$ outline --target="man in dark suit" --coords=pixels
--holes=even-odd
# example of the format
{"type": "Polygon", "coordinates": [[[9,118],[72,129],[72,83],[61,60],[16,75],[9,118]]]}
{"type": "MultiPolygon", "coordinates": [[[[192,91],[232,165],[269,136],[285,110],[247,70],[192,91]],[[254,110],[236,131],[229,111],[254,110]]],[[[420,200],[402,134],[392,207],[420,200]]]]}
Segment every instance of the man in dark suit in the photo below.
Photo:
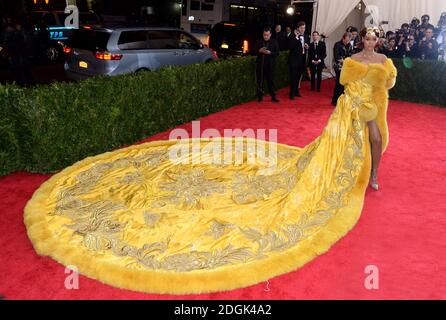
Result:
{"type": "Polygon", "coordinates": [[[281,51],[283,51],[287,49],[287,39],[286,35],[284,31],[282,31],[282,28],[280,24],[279,24],[275,26],[275,31],[273,35],[273,37],[278,43],[280,52],[281,51]]]}
{"type": "Polygon", "coordinates": [[[419,44],[419,48],[418,48],[421,59],[428,60],[438,60],[439,54],[437,41],[433,38],[434,31],[433,28],[429,27],[425,30],[425,35],[419,44]]]}
{"type": "Polygon", "coordinates": [[[344,60],[352,55],[352,51],[353,49],[350,42],[351,40],[351,34],[346,31],[343,36],[342,40],[336,43],[334,47],[334,61],[333,66],[336,73],[336,83],[332,100],[332,105],[336,107],[338,98],[342,95],[344,91],[344,87],[340,83],[340,76],[344,60]]]}
{"type": "Polygon", "coordinates": [[[275,64],[275,60],[279,52],[279,46],[276,40],[271,38],[272,34],[272,31],[270,27],[266,27],[263,32],[263,38],[257,45],[255,49],[257,56],[256,64],[257,92],[258,100],[260,103],[263,99],[263,84],[264,80],[266,80],[268,87],[269,92],[272,98],[272,102],[279,102],[276,97],[273,82],[275,64]]]}
{"type": "Polygon", "coordinates": [[[352,33],[351,34],[351,38],[350,42],[352,49],[352,54],[358,53],[362,51],[361,44],[362,40],[356,27],[351,26],[347,28],[346,32],[352,33]]]}
{"type": "Polygon", "coordinates": [[[292,29],[290,26],[286,26],[285,35],[287,42],[288,42],[289,37],[293,34],[292,29]]]}
{"type": "Polygon", "coordinates": [[[324,42],[320,41],[320,35],[318,31],[314,31],[312,35],[313,39],[313,43],[309,47],[308,54],[309,58],[308,58],[311,75],[311,91],[314,91],[316,86],[318,92],[320,92],[322,76],[322,72],[325,67],[325,64],[324,60],[327,56],[326,51],[326,47],[324,42]],[[317,86],[315,84],[317,80],[317,86]]]}
{"type": "Polygon", "coordinates": [[[299,22],[293,34],[291,34],[288,40],[289,56],[290,82],[290,99],[293,100],[295,96],[301,97],[299,90],[300,81],[303,73],[305,70],[307,51],[309,47],[309,39],[308,35],[305,35],[305,29],[306,27],[305,22],[299,22]]]}

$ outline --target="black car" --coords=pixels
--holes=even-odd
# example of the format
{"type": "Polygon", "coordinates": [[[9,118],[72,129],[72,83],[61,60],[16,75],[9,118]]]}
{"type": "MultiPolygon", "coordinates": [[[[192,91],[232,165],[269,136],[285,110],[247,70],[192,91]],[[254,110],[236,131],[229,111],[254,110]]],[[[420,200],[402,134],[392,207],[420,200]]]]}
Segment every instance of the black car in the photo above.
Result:
{"type": "Polygon", "coordinates": [[[219,22],[211,30],[209,34],[209,47],[215,51],[216,51],[219,57],[223,58],[231,56],[241,56],[253,54],[252,51],[256,43],[262,36],[262,26],[247,25],[231,22],[219,22]]]}
{"type": "MultiPolygon", "coordinates": [[[[64,44],[74,29],[70,27],[65,26],[65,19],[70,15],[62,11],[32,11],[27,14],[30,16],[31,22],[34,26],[34,34],[33,34],[35,54],[36,58],[48,61],[57,61],[63,59],[64,44]]],[[[90,27],[100,25],[102,22],[101,17],[93,12],[79,12],[79,25],[90,27]]]]}

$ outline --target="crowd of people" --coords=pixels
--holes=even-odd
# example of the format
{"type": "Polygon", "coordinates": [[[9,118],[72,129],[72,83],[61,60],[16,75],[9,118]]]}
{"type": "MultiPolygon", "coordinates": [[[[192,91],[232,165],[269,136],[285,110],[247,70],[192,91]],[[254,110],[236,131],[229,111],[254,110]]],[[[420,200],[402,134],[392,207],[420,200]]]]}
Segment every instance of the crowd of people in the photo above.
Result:
{"type": "Polygon", "coordinates": [[[0,64],[4,66],[9,66],[11,70],[14,74],[17,84],[22,85],[29,85],[33,83],[31,71],[31,63],[32,49],[31,44],[32,32],[20,22],[11,18],[4,18],[0,26],[0,64]]]}
{"type": "Polygon", "coordinates": [[[290,76],[290,92],[289,96],[292,101],[297,97],[301,97],[300,90],[300,85],[302,76],[307,69],[311,75],[311,90],[320,92],[321,88],[322,71],[325,67],[326,49],[325,43],[321,39],[319,32],[314,31],[311,38],[305,33],[306,29],[306,23],[302,21],[297,24],[293,30],[288,26],[283,33],[280,25],[276,25],[274,31],[270,27],[266,27],[263,32],[263,38],[257,45],[254,51],[257,55],[257,94],[259,102],[263,100],[263,83],[266,81],[273,102],[278,102],[275,93],[273,83],[275,63],[275,59],[280,51],[289,50],[289,56],[288,60],[290,76]]]}
{"type": "Polygon", "coordinates": [[[33,21],[30,16],[26,15],[20,18],[4,17],[0,22],[0,67],[9,69],[12,73],[17,84],[23,86],[29,86],[34,84],[34,80],[31,71],[31,65],[36,62],[49,60],[47,55],[49,48],[56,45],[50,38],[48,27],[43,20],[33,21]]]}
{"type": "MultiPolygon", "coordinates": [[[[12,72],[15,82],[21,86],[30,86],[35,84],[31,71],[32,64],[44,62],[46,63],[52,61],[51,54],[60,49],[56,41],[51,40],[49,28],[43,19],[32,19],[28,13],[19,18],[8,16],[1,18],[0,23],[0,68],[8,69],[12,72]]],[[[60,53],[56,52],[57,56],[60,53]]]]}
{"type": "MultiPolygon", "coordinates": [[[[263,100],[263,84],[265,79],[272,97],[272,101],[277,102],[273,85],[274,59],[280,51],[289,51],[290,93],[290,99],[294,100],[296,96],[301,97],[299,90],[303,74],[307,71],[311,81],[311,90],[321,91],[322,70],[326,67],[325,60],[327,56],[327,49],[324,41],[325,37],[315,30],[310,36],[305,33],[306,27],[304,22],[300,22],[293,28],[286,26],[284,31],[281,25],[276,25],[274,30],[268,27],[264,29],[263,38],[255,49],[257,56],[257,93],[259,102],[263,100]]],[[[385,32],[383,28],[379,25],[379,37],[376,52],[384,54],[389,58],[403,58],[446,61],[446,12],[443,12],[436,27],[430,24],[430,17],[426,14],[421,17],[421,21],[415,17],[410,23],[404,23],[399,30],[385,32]]],[[[354,54],[362,51],[362,40],[358,28],[350,25],[343,35],[342,39],[335,44],[333,50],[333,69],[336,75],[336,83],[331,104],[335,106],[339,97],[343,92],[343,87],[339,82],[343,61],[354,54]]]]}
{"type": "MultiPolygon", "coordinates": [[[[417,18],[413,18],[410,24],[406,23],[402,24],[401,28],[394,31],[389,31],[385,32],[380,26],[380,35],[377,52],[385,54],[389,58],[406,58],[429,60],[446,60],[446,12],[443,12],[436,26],[430,24],[430,16],[426,14],[421,17],[421,21],[417,18]]],[[[350,27],[345,31],[350,34],[352,47],[351,50],[354,52],[360,50],[360,46],[361,40],[358,31],[355,27],[350,27]]]]}

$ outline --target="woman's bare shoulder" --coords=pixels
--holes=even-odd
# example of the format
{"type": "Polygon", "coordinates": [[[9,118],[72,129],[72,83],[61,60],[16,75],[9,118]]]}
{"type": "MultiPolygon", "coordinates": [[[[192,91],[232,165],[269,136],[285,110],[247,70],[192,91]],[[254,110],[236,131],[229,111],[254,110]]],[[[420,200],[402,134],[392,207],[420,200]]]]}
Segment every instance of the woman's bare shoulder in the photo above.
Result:
{"type": "Polygon", "coordinates": [[[354,59],[352,60],[360,61],[361,63],[360,55],[359,53],[355,53],[357,54],[353,54],[350,58],[354,59]]]}
{"type": "Polygon", "coordinates": [[[382,63],[386,62],[387,58],[388,57],[384,54],[379,53],[377,54],[378,56],[379,62],[382,63]]]}
{"type": "MultiPolygon", "coordinates": [[[[378,63],[382,63],[386,62],[387,58],[387,56],[383,54],[379,53],[377,53],[375,59],[377,59],[373,62],[378,63]]],[[[362,62],[361,57],[362,56],[361,52],[354,54],[350,57],[354,60],[360,62],[362,62]]]]}

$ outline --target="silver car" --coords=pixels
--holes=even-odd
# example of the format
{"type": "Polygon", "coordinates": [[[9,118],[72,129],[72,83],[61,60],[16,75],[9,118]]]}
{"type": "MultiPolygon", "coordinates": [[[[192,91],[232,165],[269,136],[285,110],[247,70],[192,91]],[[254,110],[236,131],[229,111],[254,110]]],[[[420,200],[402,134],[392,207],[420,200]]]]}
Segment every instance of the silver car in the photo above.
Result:
{"type": "Polygon", "coordinates": [[[214,51],[204,46],[200,41],[190,34],[180,29],[164,28],[133,28],[116,28],[112,29],[102,28],[82,28],[74,31],[68,40],[64,51],[66,55],[65,70],[68,77],[75,80],[79,80],[98,75],[106,75],[113,76],[147,70],[152,71],[168,65],[182,65],[208,62],[217,60],[217,56],[214,51]]]}

